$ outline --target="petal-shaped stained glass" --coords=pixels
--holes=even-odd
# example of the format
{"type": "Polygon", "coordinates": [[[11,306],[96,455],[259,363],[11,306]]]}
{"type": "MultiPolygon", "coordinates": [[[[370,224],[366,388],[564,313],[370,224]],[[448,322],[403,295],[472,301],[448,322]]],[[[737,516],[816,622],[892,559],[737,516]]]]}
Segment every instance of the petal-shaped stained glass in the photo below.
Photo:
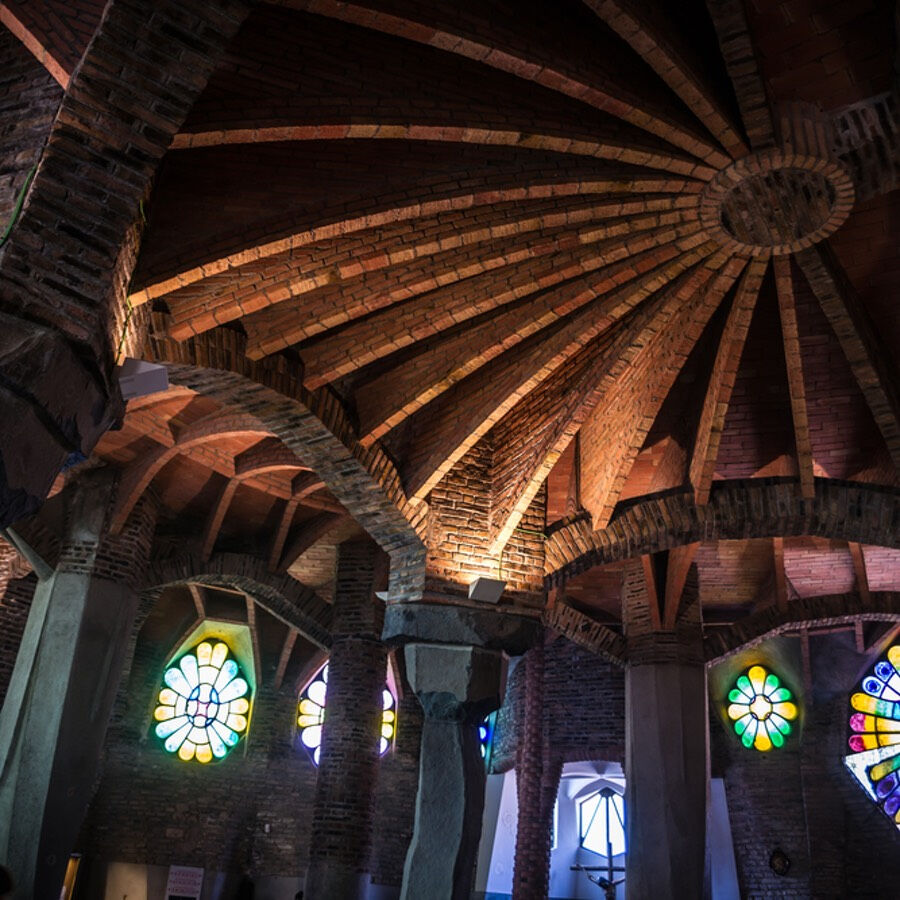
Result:
{"type": "Polygon", "coordinates": [[[862,680],[850,698],[848,746],[851,752],[843,758],[846,766],[869,796],[900,829],[900,644],[890,647],[885,657],[879,660],[862,680]]]}
{"type": "Polygon", "coordinates": [[[223,759],[247,731],[250,706],[251,690],[236,661],[230,657],[230,649],[225,642],[204,640],[163,673],[164,686],[160,691],[154,717],[158,723],[154,728],[155,735],[163,740],[163,747],[184,761],[195,760],[204,764],[216,759],[223,759]]]}
{"type": "Polygon", "coordinates": [[[736,733],[745,747],[752,747],[762,752],[781,747],[792,729],[790,722],[797,718],[798,712],[796,704],[791,702],[792,692],[782,684],[778,676],[759,665],[754,665],[738,678],[728,696],[727,714],[732,721],[736,733]]]}
{"type": "MultiPolygon", "coordinates": [[[[301,742],[309,753],[314,765],[319,765],[325,708],[328,676],[327,662],[313,677],[304,689],[299,700],[297,722],[301,742]]],[[[396,700],[392,692],[385,686],[382,693],[382,716],[379,743],[379,753],[383,756],[392,744],[396,727],[396,700]]]]}

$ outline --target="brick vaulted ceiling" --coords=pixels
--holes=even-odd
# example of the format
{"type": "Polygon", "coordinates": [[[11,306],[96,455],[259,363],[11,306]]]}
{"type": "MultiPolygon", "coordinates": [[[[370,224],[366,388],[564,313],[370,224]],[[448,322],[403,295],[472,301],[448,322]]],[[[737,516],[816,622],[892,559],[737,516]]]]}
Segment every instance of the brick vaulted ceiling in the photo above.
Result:
{"type": "MultiPolygon", "coordinates": [[[[441,0],[280,0],[255,6],[176,136],[144,206],[148,219],[129,301],[152,309],[156,335],[189,345],[209,332],[230,332],[250,361],[285,361],[309,389],[338,397],[364,446],[386,450],[412,503],[425,500],[454,464],[483,439],[494,448],[490,551],[501,548],[544,483],[548,484],[548,524],[582,508],[602,530],[622,502],[669,489],[688,488],[703,507],[716,480],[788,475],[810,499],[818,477],[896,486],[900,454],[900,327],[894,22],[892,3],[819,0],[486,0],[450,4],[441,0]]],[[[216,451],[183,430],[215,420],[216,411],[178,397],[166,401],[183,420],[179,439],[152,443],[168,408],[149,404],[99,447],[105,457],[125,464],[150,447],[170,484],[176,457],[197,498],[209,493],[210,552],[226,511],[248,489],[278,498],[322,529],[342,514],[339,504],[275,438],[230,425],[216,451]],[[229,495],[204,481],[212,471],[227,479],[229,495]]],[[[56,50],[19,3],[5,3],[0,20],[52,56],[49,69],[64,86],[79,32],[56,50]]],[[[272,563],[283,562],[287,514],[261,504],[245,513],[284,533],[272,563]]]]}

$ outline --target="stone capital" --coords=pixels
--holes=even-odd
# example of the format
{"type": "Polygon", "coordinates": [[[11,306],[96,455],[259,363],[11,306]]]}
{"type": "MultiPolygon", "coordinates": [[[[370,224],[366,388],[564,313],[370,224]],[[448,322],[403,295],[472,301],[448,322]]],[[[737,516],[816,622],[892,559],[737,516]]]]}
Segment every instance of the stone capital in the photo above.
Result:
{"type": "Polygon", "coordinates": [[[405,657],[408,681],[419,698],[428,717],[444,719],[478,718],[499,707],[502,702],[507,673],[508,657],[501,651],[465,645],[410,643],[405,646],[405,657]]]}

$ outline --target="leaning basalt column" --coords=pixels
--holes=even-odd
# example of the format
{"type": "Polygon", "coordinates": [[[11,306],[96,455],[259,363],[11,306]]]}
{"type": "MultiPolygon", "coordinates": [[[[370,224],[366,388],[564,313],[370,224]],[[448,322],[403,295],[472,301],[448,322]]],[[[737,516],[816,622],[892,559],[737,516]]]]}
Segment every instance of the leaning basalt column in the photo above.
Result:
{"type": "Polygon", "coordinates": [[[66,523],[58,565],[41,577],[35,592],[0,718],[0,858],[13,870],[17,899],[58,897],[67,863],[93,790],[108,722],[119,683],[128,638],[137,608],[136,587],[147,563],[156,519],[156,502],[148,492],[137,505],[118,536],[110,536],[106,529],[114,493],[114,480],[107,471],[98,470],[85,475],[65,493],[66,523]]]}
{"type": "Polygon", "coordinates": [[[485,714],[500,706],[505,679],[507,657],[500,651],[464,645],[410,643],[404,647],[408,678],[425,711],[422,736],[414,832],[406,860],[401,900],[469,900],[473,885],[484,803],[485,772],[478,739],[478,725],[485,714]]]}

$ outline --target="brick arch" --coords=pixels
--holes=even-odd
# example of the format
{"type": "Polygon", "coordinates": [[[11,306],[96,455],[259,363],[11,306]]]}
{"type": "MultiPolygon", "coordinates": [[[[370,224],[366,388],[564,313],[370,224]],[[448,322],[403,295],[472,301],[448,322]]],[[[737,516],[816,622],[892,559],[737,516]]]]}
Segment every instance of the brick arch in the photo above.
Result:
{"type": "Polygon", "coordinates": [[[200,584],[238,589],[253,597],[259,605],[281,621],[298,630],[306,638],[321,648],[328,649],[331,644],[331,607],[317,593],[286,574],[274,574],[269,571],[266,562],[248,554],[219,553],[204,561],[200,554],[187,554],[157,562],[150,566],[144,580],[145,586],[141,592],[141,605],[135,628],[136,633],[159,596],[166,588],[177,585],[200,584]]]}
{"type": "Polygon", "coordinates": [[[849,625],[859,622],[889,622],[900,623],[900,592],[872,592],[867,603],[856,593],[793,599],[784,610],[772,607],[751,615],[725,628],[715,630],[704,637],[705,656],[708,664],[716,663],[734,654],[785,632],[801,628],[849,625]]]}
{"type": "Polygon", "coordinates": [[[815,479],[815,497],[804,501],[797,478],[739,480],[714,483],[707,505],[697,506],[692,490],[668,491],[621,507],[607,527],[593,532],[589,518],[584,514],[565,521],[550,534],[546,542],[545,576],[551,586],[594,566],[701,541],[800,536],[818,536],[886,547],[900,547],[900,489],[821,478],[815,479]]]}
{"type": "Polygon", "coordinates": [[[170,382],[211,399],[259,422],[260,428],[275,437],[307,463],[352,516],[391,557],[390,590],[392,601],[420,600],[424,587],[425,548],[420,535],[428,505],[411,506],[403,490],[396,469],[379,445],[362,448],[336,399],[328,392],[307,392],[293,375],[285,370],[248,361],[243,353],[242,338],[234,333],[213,332],[180,346],[169,340],[153,341],[154,358],[168,366],[170,382]],[[221,368],[208,368],[199,363],[214,361],[221,368]]]}

